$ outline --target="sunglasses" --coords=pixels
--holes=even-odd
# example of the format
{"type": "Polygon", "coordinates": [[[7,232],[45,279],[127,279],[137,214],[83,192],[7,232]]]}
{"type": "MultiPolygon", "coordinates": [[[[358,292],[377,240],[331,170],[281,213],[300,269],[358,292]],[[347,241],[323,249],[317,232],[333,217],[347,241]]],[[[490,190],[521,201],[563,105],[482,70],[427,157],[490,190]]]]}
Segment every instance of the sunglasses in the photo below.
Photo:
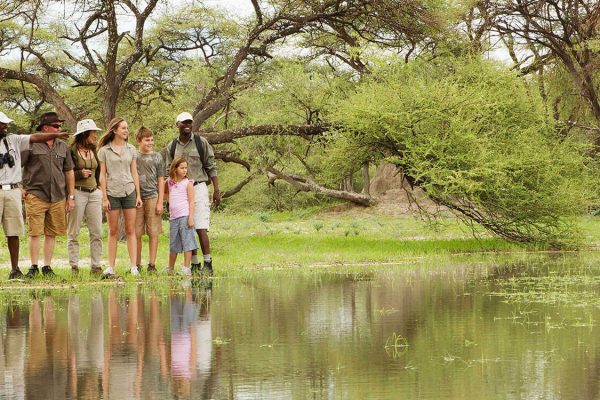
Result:
{"type": "Polygon", "coordinates": [[[56,129],[60,129],[61,128],[61,124],[50,124],[48,125],[56,129]]]}

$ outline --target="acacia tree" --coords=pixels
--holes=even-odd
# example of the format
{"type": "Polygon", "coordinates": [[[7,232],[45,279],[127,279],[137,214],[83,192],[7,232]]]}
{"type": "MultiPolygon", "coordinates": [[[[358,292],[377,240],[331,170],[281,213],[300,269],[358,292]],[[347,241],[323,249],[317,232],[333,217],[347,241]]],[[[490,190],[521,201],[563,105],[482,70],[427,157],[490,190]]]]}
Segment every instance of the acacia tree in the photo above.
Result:
{"type": "MultiPolygon", "coordinates": [[[[100,95],[102,107],[100,113],[106,123],[114,116],[119,104],[132,90],[147,98],[149,93],[156,93],[168,101],[164,91],[165,79],[160,74],[142,81],[133,76],[136,70],[151,70],[158,64],[172,69],[167,81],[177,82],[177,65],[201,62],[213,81],[193,94],[194,127],[199,130],[210,118],[218,120],[229,113],[229,108],[237,95],[252,87],[268,65],[280,44],[313,33],[340,39],[354,50],[367,43],[383,45],[395,43],[396,48],[407,37],[414,35],[413,47],[428,24],[431,12],[424,2],[393,0],[362,0],[350,2],[331,0],[312,2],[297,0],[252,1],[254,16],[244,21],[229,21],[223,16],[211,18],[217,12],[200,6],[183,11],[158,14],[158,0],[93,0],[51,1],[30,0],[13,7],[11,2],[2,3],[2,39],[0,51],[10,55],[19,54],[20,59],[0,65],[0,81],[13,80],[33,85],[44,102],[52,104],[72,127],[78,118],[90,112],[69,103],[64,94],[65,88],[92,89],[100,95]],[[48,24],[48,12],[62,4],[62,23],[48,24]],[[154,14],[155,20],[150,36],[148,27],[154,14]]],[[[275,126],[267,124],[258,126],[242,126],[232,129],[202,132],[212,144],[233,143],[237,138],[253,136],[293,136],[306,138],[322,134],[327,128],[317,124],[275,126]]],[[[217,150],[217,158],[249,166],[249,162],[240,159],[235,153],[217,150]]],[[[362,65],[358,56],[350,56],[356,66],[362,65]]],[[[235,188],[240,189],[253,173],[235,188]]],[[[334,53],[342,54],[339,47],[334,53]]]]}

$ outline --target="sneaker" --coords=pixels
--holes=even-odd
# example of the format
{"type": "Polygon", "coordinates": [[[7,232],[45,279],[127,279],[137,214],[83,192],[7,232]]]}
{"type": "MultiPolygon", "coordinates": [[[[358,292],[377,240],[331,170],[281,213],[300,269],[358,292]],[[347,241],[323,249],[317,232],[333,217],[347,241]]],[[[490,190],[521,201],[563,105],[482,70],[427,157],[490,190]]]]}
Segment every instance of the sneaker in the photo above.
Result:
{"type": "Polygon", "coordinates": [[[32,265],[25,276],[30,279],[35,277],[39,272],[37,265],[32,265]]]}
{"type": "Polygon", "coordinates": [[[109,267],[104,270],[102,275],[102,279],[109,279],[114,277],[115,275],[115,273],[113,267],[109,267]]]}
{"type": "Polygon", "coordinates": [[[210,276],[214,275],[213,274],[212,259],[208,261],[204,261],[203,270],[204,273],[210,276]]]}
{"type": "Polygon", "coordinates": [[[151,274],[155,274],[157,272],[157,268],[156,268],[155,264],[148,264],[147,271],[147,273],[151,274]]]}
{"type": "Polygon", "coordinates": [[[168,266],[166,267],[165,267],[161,270],[161,274],[168,275],[173,275],[174,273],[174,271],[170,270],[168,266]]]}
{"type": "Polygon", "coordinates": [[[191,276],[192,274],[191,268],[183,266],[179,269],[178,273],[179,275],[186,276],[191,276]]]}
{"type": "Polygon", "coordinates": [[[133,276],[139,276],[140,274],[138,268],[139,267],[132,267],[130,270],[130,274],[133,276]]]}
{"type": "Polygon", "coordinates": [[[201,264],[199,263],[192,263],[191,266],[191,271],[193,274],[197,274],[201,273],[201,264]]]}
{"type": "Polygon", "coordinates": [[[42,272],[43,276],[48,277],[55,277],[56,275],[49,265],[47,265],[42,267],[42,272]]]}
{"type": "Polygon", "coordinates": [[[15,279],[19,279],[23,277],[23,273],[21,272],[19,268],[12,270],[11,271],[8,279],[11,280],[15,279]]]}

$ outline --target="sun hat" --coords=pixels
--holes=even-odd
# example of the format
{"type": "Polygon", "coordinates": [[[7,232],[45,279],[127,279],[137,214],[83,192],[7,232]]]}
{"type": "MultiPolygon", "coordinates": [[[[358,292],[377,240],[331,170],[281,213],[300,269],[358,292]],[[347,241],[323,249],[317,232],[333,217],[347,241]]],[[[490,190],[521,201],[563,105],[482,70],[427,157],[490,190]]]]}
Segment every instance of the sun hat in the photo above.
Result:
{"type": "Polygon", "coordinates": [[[91,119],[85,119],[78,122],[76,131],[74,135],[76,136],[77,135],[83,133],[87,131],[101,131],[101,129],[96,126],[95,122],[91,119]]]}

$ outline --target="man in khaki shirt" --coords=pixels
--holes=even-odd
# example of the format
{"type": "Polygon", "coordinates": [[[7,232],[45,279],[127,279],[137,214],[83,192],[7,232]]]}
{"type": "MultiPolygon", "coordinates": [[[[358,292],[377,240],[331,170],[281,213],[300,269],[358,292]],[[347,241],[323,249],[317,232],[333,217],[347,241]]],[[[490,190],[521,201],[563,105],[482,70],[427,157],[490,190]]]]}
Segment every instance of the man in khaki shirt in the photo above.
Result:
{"type": "Polygon", "coordinates": [[[54,138],[67,138],[70,134],[61,132],[47,133],[41,133],[30,135],[24,135],[8,134],[8,125],[15,122],[0,111],[0,141],[2,145],[0,155],[2,162],[0,168],[0,218],[4,232],[7,238],[8,248],[10,256],[11,268],[9,279],[17,279],[23,276],[18,266],[19,252],[19,236],[23,235],[24,227],[22,210],[21,191],[18,185],[22,180],[21,161],[21,151],[27,149],[31,143],[39,143],[54,138]]]}
{"type": "MultiPolygon", "coordinates": [[[[43,143],[35,143],[22,153],[24,172],[23,180],[24,184],[26,217],[28,225],[30,256],[32,265],[26,276],[32,278],[39,272],[38,263],[41,239],[41,234],[45,236],[43,253],[44,263],[42,270],[43,275],[55,275],[50,266],[54,250],[56,236],[66,235],[66,214],[74,208],[74,180],[73,163],[67,143],[53,138],[43,143]]],[[[60,132],[62,121],[55,112],[42,113],[37,131],[44,133],[60,132]]]]}

